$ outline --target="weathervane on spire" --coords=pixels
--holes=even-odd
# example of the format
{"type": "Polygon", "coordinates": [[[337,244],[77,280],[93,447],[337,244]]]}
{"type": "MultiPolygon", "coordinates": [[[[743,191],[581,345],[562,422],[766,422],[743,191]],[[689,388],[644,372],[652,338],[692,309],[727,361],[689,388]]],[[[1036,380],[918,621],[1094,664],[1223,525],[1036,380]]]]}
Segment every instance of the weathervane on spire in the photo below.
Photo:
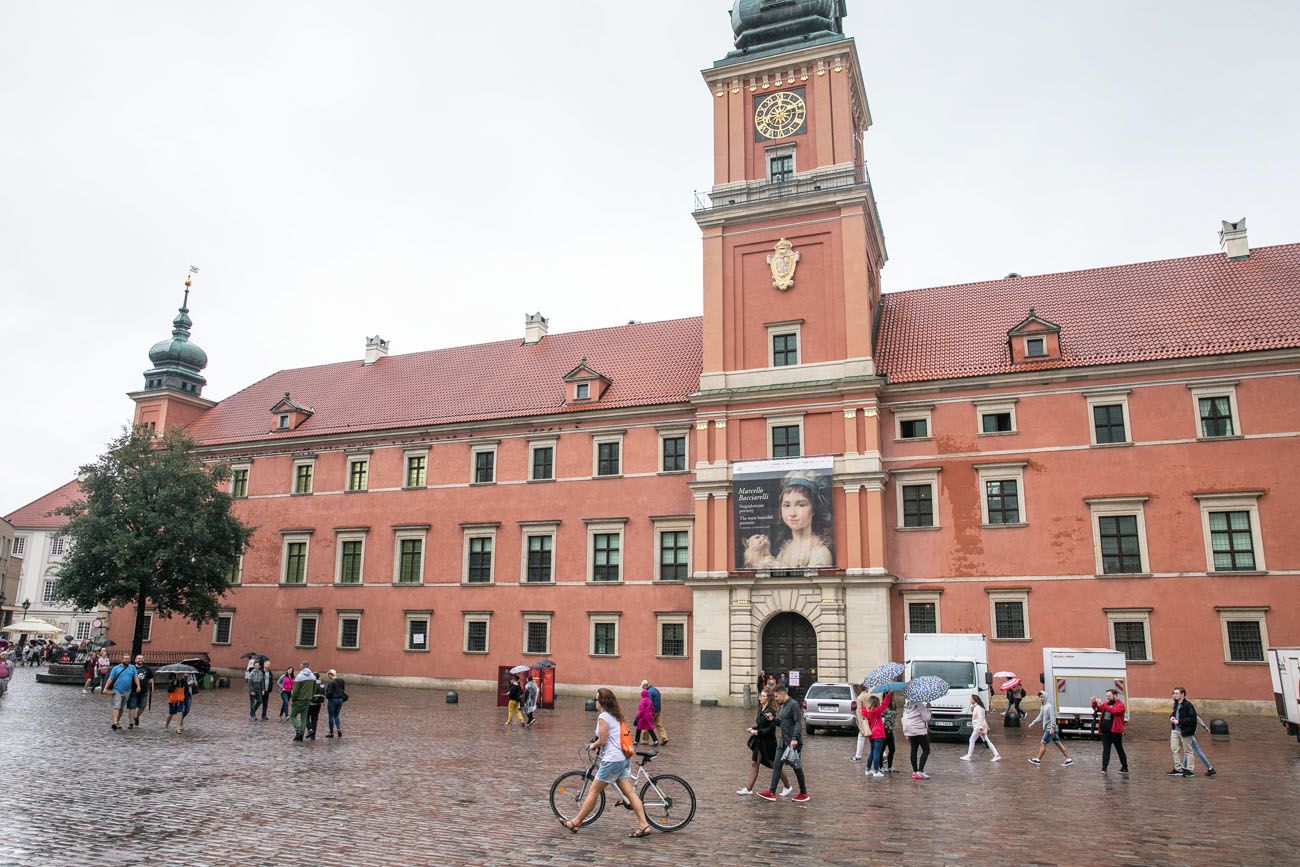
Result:
{"type": "Polygon", "coordinates": [[[189,273],[184,282],[185,289],[184,292],[183,308],[188,308],[188,297],[192,283],[191,275],[198,273],[200,269],[196,266],[191,265],[189,268],[189,273]]]}

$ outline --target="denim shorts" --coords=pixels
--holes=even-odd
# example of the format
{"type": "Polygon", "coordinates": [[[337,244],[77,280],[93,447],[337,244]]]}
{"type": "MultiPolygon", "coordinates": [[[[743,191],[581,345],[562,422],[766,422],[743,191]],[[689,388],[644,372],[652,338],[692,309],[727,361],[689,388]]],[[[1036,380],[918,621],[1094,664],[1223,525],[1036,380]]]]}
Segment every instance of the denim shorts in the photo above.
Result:
{"type": "Polygon", "coordinates": [[[1059,734],[1059,730],[1055,729],[1045,730],[1042,737],[1042,743],[1045,744],[1060,743],[1061,739],[1059,734]]]}
{"type": "Polygon", "coordinates": [[[612,785],[622,778],[631,778],[631,759],[625,759],[621,761],[601,761],[596,774],[596,780],[612,785]]]}

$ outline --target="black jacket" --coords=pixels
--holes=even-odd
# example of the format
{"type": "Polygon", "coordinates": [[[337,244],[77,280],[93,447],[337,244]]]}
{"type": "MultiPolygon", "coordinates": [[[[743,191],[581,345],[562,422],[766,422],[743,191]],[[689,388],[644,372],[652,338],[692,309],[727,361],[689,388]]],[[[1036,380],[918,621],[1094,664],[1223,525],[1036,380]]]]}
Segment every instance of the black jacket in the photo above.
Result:
{"type": "Polygon", "coordinates": [[[1170,716],[1177,716],[1177,723],[1171,722],[1171,730],[1176,729],[1184,736],[1195,736],[1197,727],[1197,712],[1194,705],[1189,701],[1185,699],[1180,703],[1176,702],[1170,716]]]}
{"type": "Polygon", "coordinates": [[[802,713],[799,703],[791,697],[781,706],[778,717],[783,744],[788,745],[794,740],[798,740],[802,745],[802,735],[801,731],[802,719],[802,713]]]}

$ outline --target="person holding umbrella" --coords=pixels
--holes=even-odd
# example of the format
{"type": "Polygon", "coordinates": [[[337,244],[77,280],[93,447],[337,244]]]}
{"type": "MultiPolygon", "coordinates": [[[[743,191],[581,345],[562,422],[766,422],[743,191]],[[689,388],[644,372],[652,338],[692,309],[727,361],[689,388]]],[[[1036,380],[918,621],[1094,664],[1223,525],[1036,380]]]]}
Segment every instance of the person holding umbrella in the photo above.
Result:
{"type": "Polygon", "coordinates": [[[519,682],[518,674],[511,674],[509,678],[508,698],[506,727],[510,727],[516,715],[522,725],[525,721],[520,709],[520,705],[523,695],[519,682]]]}
{"type": "Polygon", "coordinates": [[[912,679],[906,686],[906,701],[903,713],[903,734],[908,737],[911,749],[910,753],[913,780],[931,779],[924,770],[930,753],[928,728],[931,717],[930,702],[948,693],[949,685],[943,679],[936,676],[923,675],[912,679]]]}

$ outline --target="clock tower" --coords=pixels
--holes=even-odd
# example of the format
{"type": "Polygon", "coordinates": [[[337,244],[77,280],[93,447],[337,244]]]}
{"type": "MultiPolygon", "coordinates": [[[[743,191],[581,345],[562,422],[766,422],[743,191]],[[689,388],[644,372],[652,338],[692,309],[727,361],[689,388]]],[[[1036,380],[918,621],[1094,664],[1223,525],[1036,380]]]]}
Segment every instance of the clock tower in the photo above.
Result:
{"type": "Polygon", "coordinates": [[[696,405],[694,624],[697,697],[736,701],[760,670],[799,671],[801,679],[842,680],[888,659],[890,577],[885,568],[882,498],[886,478],[881,461],[877,379],[872,354],[873,326],[887,250],[864,156],[863,136],[872,122],[854,40],[844,35],[845,0],[736,0],[730,15],[736,48],[702,72],[713,107],[714,180],[693,213],[703,235],[703,365],[696,405]],[[806,562],[776,548],[785,529],[774,516],[771,533],[754,534],[745,480],[764,473],[776,480],[808,472],[826,488],[812,498],[822,504],[824,524],[806,562]]]}

